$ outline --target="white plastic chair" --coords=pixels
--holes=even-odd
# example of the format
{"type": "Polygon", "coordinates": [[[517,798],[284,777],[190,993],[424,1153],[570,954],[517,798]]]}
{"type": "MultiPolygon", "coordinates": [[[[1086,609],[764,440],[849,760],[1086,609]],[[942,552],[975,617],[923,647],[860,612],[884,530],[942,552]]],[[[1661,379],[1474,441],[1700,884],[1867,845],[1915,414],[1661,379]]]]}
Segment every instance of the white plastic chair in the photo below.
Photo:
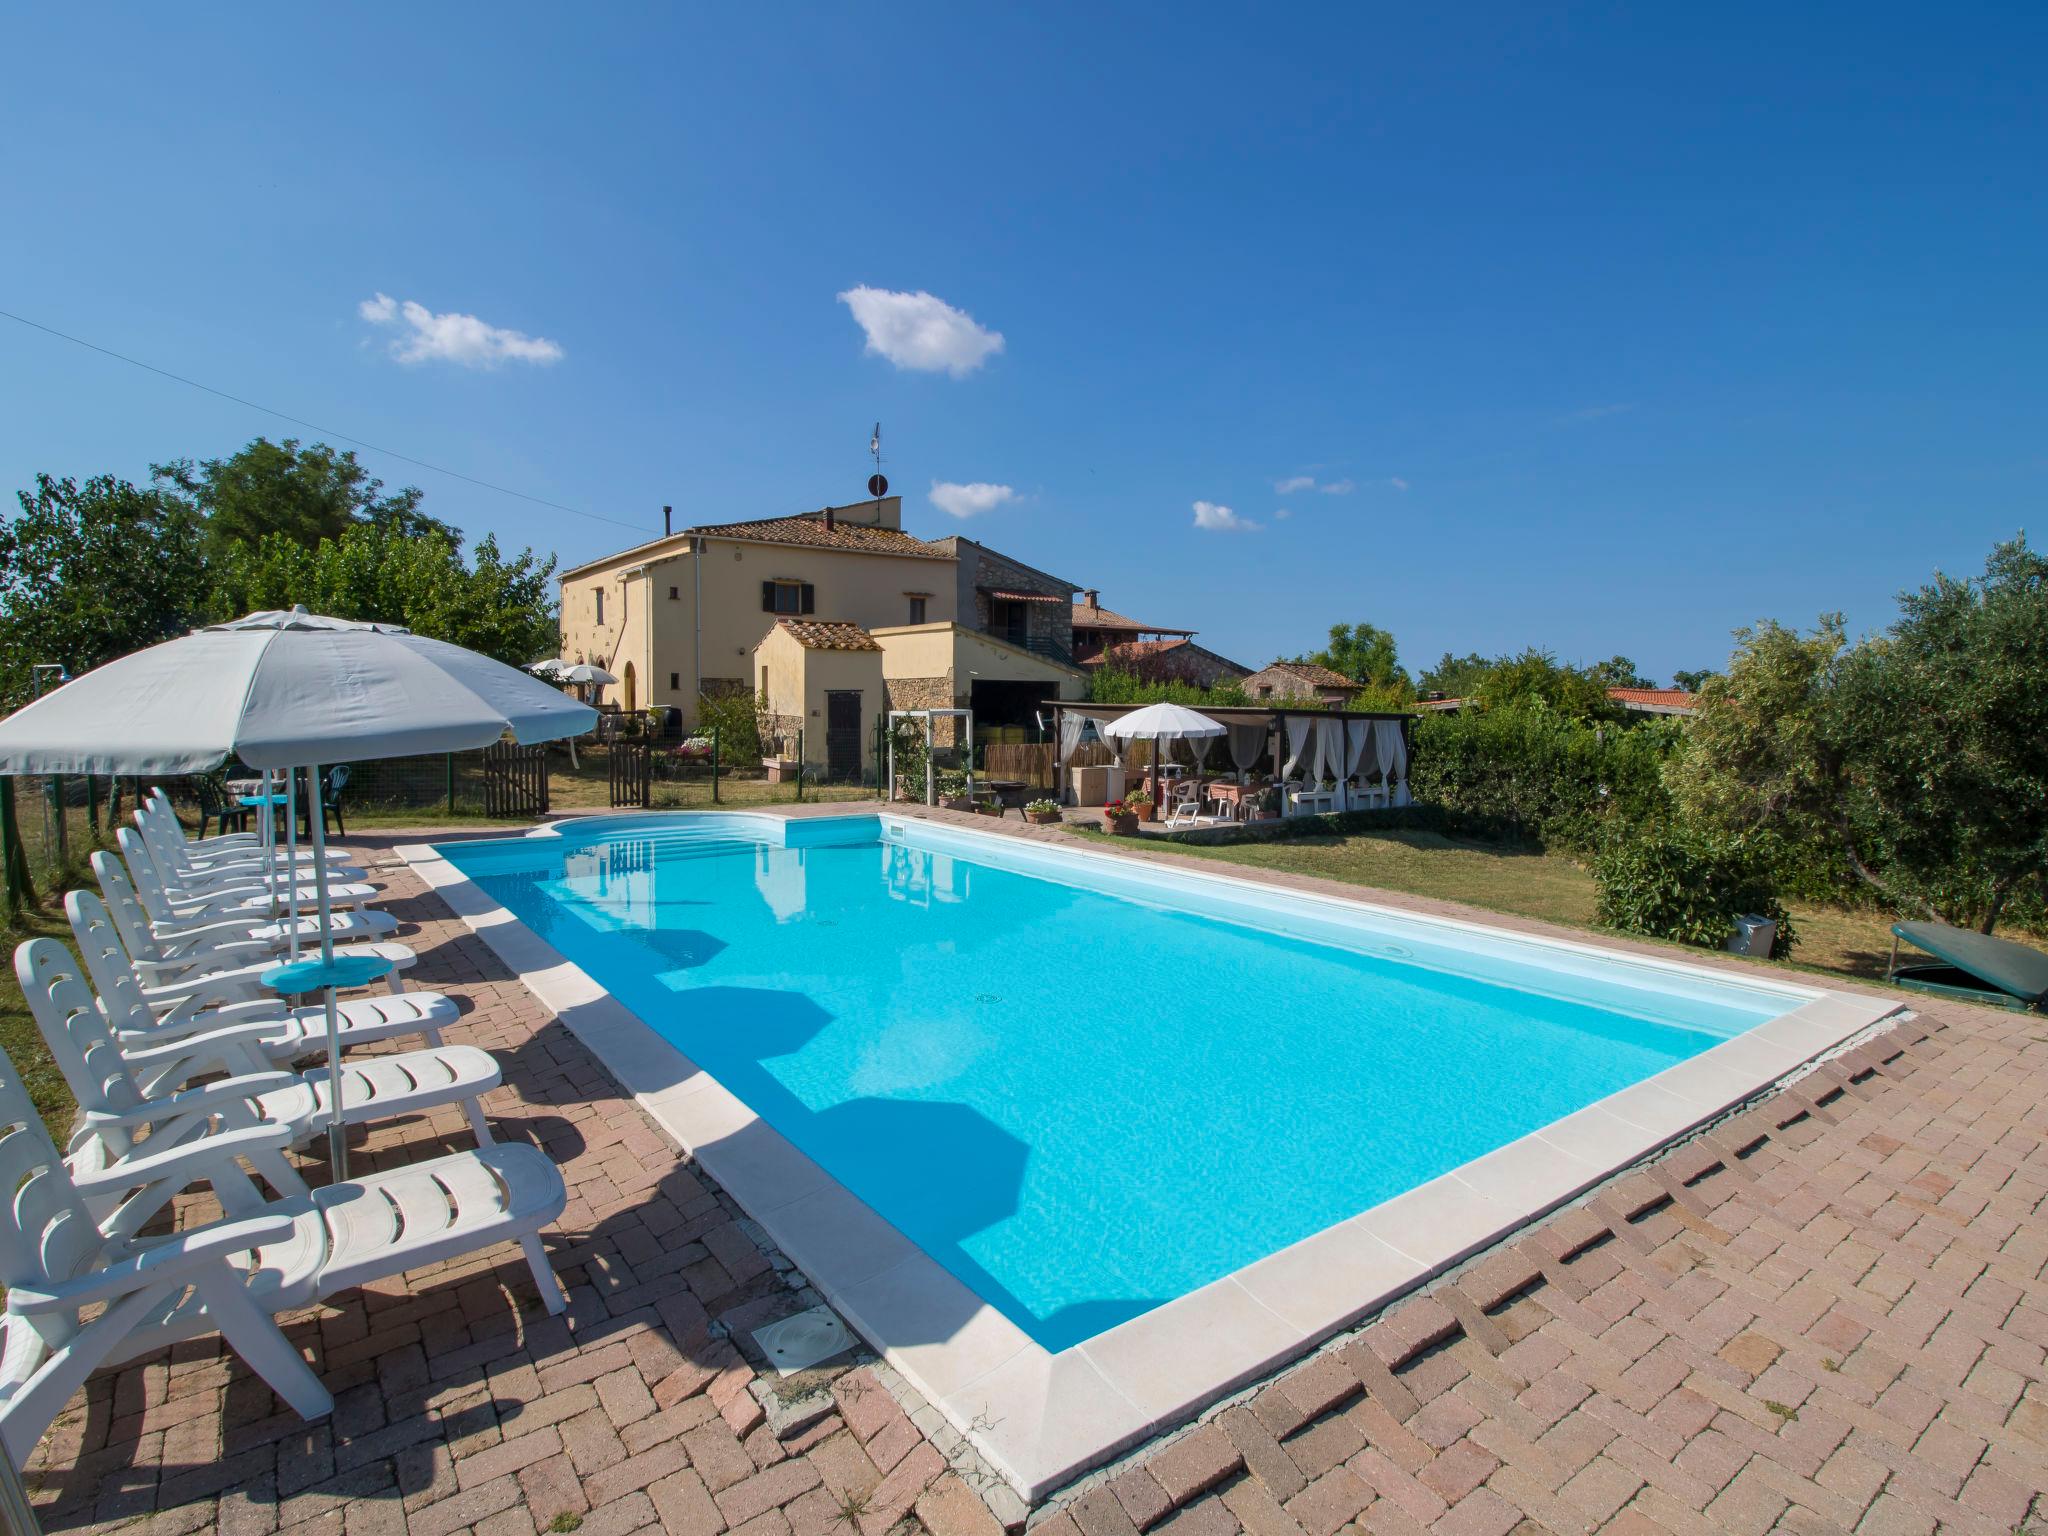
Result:
{"type": "Polygon", "coordinates": [[[290,1133],[282,1125],[227,1130],[97,1172],[73,1172],[60,1156],[10,1059],[0,1052],[0,1180],[14,1195],[0,1214],[0,1281],[8,1289],[0,1345],[0,1444],[18,1467],[75,1391],[93,1371],[214,1330],[302,1417],[329,1413],[333,1399],[272,1318],[379,1278],[513,1240],[520,1242],[551,1313],[566,1304],[537,1236],[565,1207],[566,1192],[557,1169],[531,1146],[498,1144],[332,1185],[155,1242],[101,1232],[86,1206],[84,1195],[122,1195],[138,1209],[159,1203],[154,1186],[213,1179],[219,1166],[257,1147],[280,1148],[290,1133]]]}

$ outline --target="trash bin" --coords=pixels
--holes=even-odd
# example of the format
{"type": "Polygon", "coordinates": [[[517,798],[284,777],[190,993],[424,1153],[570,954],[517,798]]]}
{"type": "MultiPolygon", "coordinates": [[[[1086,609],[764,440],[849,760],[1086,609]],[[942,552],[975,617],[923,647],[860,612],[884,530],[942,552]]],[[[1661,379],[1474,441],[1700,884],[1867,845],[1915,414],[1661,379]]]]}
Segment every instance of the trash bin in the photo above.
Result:
{"type": "Polygon", "coordinates": [[[1726,949],[1733,953],[1762,958],[1770,958],[1775,941],[1776,921],[1762,915],[1746,914],[1737,918],[1735,931],[1726,944],[1726,949]]]}

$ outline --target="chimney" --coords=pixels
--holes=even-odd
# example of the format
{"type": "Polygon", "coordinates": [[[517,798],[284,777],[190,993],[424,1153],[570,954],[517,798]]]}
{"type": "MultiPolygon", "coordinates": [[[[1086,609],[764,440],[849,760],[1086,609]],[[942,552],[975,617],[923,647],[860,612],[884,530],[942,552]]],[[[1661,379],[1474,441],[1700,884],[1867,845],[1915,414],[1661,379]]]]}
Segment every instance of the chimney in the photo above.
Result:
{"type": "Polygon", "coordinates": [[[1086,606],[1092,609],[1099,608],[1099,591],[1095,589],[1086,589],[1083,594],[1086,606]]]}
{"type": "Polygon", "coordinates": [[[835,509],[829,506],[824,509],[823,519],[826,530],[831,532],[835,527],[835,509]]]}
{"type": "Polygon", "coordinates": [[[664,520],[664,536],[666,537],[672,534],[672,507],[665,504],[663,508],[664,520]]]}

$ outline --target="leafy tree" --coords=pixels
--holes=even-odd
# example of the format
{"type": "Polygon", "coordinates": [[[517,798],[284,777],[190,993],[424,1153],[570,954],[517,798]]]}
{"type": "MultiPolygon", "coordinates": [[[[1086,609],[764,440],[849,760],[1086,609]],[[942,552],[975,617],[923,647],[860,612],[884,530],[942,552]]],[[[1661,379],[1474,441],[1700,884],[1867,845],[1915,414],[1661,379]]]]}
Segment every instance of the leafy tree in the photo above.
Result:
{"type": "Polygon", "coordinates": [[[2048,877],[2048,639],[2048,562],[2020,539],[1994,547],[1981,578],[1958,580],[1944,576],[1900,598],[1901,616],[1886,632],[1845,650],[1840,618],[1829,615],[1809,638],[1769,623],[1741,633],[1727,675],[1703,686],[1685,754],[1668,775],[1679,804],[1705,824],[1735,830],[1763,827],[1791,842],[1826,842],[1854,877],[1889,902],[1991,932],[2016,896],[2038,895],[2048,877]]]}
{"type": "Polygon", "coordinates": [[[1488,709],[1532,701],[1566,718],[1580,721],[1621,720],[1625,712],[1606,696],[1606,684],[1591,671],[1560,664],[1550,652],[1532,647],[1515,656],[1498,659],[1480,681],[1477,694],[1482,705],[1488,709]]]}
{"type": "Polygon", "coordinates": [[[382,481],[371,476],[351,451],[337,451],[322,443],[303,448],[295,438],[274,443],[260,436],[231,456],[197,463],[185,458],[151,467],[158,487],[179,497],[204,518],[211,548],[215,551],[281,534],[307,549],[365,522],[410,535],[437,533],[459,547],[458,531],[420,511],[423,491],[411,485],[385,496],[382,481]]]}
{"type": "Polygon", "coordinates": [[[1689,671],[1679,670],[1673,673],[1673,686],[1690,693],[1698,693],[1709,679],[1720,675],[1712,670],[1689,671]]]}
{"type": "Polygon", "coordinates": [[[1223,707],[1248,705],[1250,701],[1240,684],[1225,681],[1209,689],[1180,677],[1153,677],[1122,667],[1106,665],[1095,671],[1091,679],[1089,698],[1091,702],[1129,704],[1172,702],[1198,709],[1205,705],[1223,707]]]}
{"type": "Polygon", "coordinates": [[[287,535],[274,533],[254,544],[237,544],[218,551],[212,563],[209,613],[216,621],[258,609],[286,607],[295,602],[336,617],[394,623],[519,666],[558,647],[558,628],[551,589],[555,561],[526,551],[508,561],[492,537],[484,538],[466,563],[451,538],[437,532],[410,533],[394,522],[360,522],[308,549],[287,535]]]}
{"type": "Polygon", "coordinates": [[[1642,688],[1653,688],[1657,686],[1653,680],[1640,674],[1630,658],[1619,654],[1607,660],[1595,663],[1586,671],[1605,687],[1642,688]]]}
{"type": "Polygon", "coordinates": [[[1365,621],[1355,624],[1336,624],[1330,628],[1327,646],[1318,652],[1295,659],[1325,666],[1345,677],[1370,687],[1404,689],[1411,687],[1408,673],[1399,664],[1395,636],[1365,621]]]}
{"type": "Polygon", "coordinates": [[[1439,694],[1446,698],[1464,698],[1476,696],[1495,664],[1475,652],[1458,658],[1447,651],[1435,666],[1424,671],[1418,680],[1417,689],[1424,694],[1439,694]]]}
{"type": "Polygon", "coordinates": [[[183,502],[159,489],[146,490],[107,474],[79,483],[38,474],[34,493],[18,492],[19,513],[0,526],[0,696],[9,706],[25,702],[33,692],[31,670],[36,663],[59,662],[76,675],[113,657],[174,637],[192,623],[204,589],[202,528],[183,502]]]}

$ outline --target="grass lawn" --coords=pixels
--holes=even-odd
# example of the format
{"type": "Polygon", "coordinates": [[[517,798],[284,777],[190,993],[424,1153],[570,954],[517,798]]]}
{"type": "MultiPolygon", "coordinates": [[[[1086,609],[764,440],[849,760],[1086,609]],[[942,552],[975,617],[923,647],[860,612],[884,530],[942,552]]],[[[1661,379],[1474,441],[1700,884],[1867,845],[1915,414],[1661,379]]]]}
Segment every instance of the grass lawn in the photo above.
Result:
{"type": "MultiPolygon", "coordinates": [[[[1391,831],[1382,833],[1314,837],[1234,845],[1179,844],[1179,850],[1222,862],[1307,875],[1464,904],[1594,930],[1596,894],[1591,872],[1569,857],[1459,841],[1429,832],[1391,831]]],[[[1868,980],[1882,980],[1890,952],[1892,917],[1876,911],[1797,905],[1791,909],[1798,941],[1789,966],[1868,980]]],[[[2025,942],[2039,942],[2032,936],[2010,930],[2001,936],[2025,942]]]]}

